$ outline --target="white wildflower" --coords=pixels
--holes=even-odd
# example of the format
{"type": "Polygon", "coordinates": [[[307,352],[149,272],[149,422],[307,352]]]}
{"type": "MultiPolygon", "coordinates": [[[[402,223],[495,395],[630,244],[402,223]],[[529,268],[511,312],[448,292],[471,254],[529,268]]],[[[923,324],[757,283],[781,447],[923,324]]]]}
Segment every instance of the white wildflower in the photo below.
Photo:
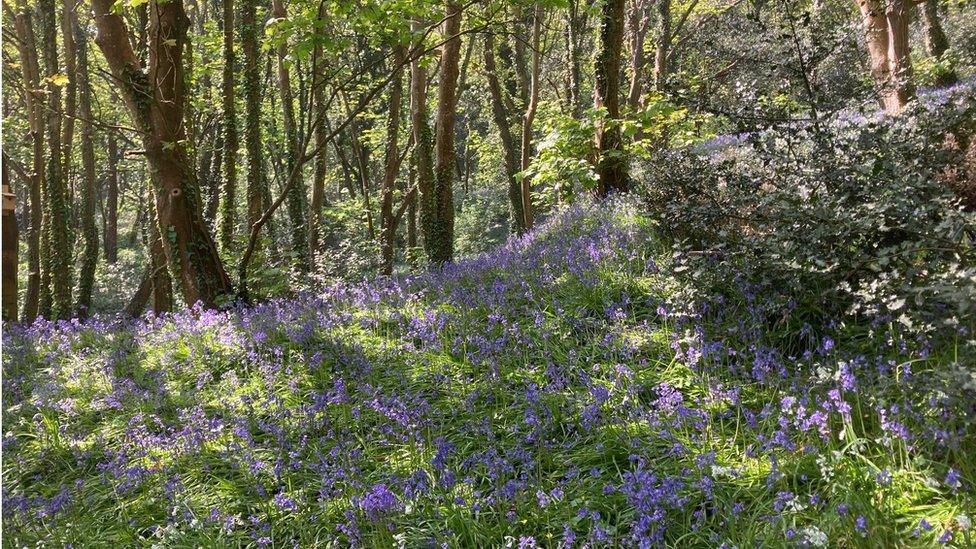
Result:
{"type": "Polygon", "coordinates": [[[828,538],[827,534],[815,526],[810,526],[803,529],[801,532],[804,538],[811,546],[818,547],[825,547],[828,543],[828,538]]]}
{"type": "Polygon", "coordinates": [[[967,515],[963,513],[959,513],[955,518],[956,521],[960,528],[965,531],[970,530],[973,526],[971,518],[967,515]]]}

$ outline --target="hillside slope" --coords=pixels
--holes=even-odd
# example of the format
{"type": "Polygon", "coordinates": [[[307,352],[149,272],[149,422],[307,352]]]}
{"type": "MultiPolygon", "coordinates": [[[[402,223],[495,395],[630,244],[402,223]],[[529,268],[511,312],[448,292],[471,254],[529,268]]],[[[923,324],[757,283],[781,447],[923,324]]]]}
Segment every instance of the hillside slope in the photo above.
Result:
{"type": "Polygon", "coordinates": [[[778,303],[771,290],[740,279],[737,293],[687,296],[647,218],[630,202],[577,206],[559,214],[534,233],[497,251],[422,276],[337,286],[320,295],[225,312],[199,311],[133,321],[102,319],[7,328],[3,344],[3,546],[48,544],[202,546],[591,546],[870,546],[974,543],[972,483],[976,477],[974,410],[956,352],[967,328],[921,337],[892,323],[811,328],[778,303]]]}

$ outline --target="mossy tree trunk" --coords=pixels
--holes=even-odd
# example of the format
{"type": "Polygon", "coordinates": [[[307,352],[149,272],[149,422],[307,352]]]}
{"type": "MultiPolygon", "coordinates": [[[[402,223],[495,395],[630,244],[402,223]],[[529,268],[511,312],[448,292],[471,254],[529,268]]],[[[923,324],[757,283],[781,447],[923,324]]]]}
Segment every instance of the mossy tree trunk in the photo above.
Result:
{"type": "Polygon", "coordinates": [[[113,10],[114,0],[92,0],[98,32],[96,40],[121,88],[122,94],[133,121],[143,135],[143,144],[151,172],[158,223],[167,262],[179,284],[185,301],[189,306],[201,301],[207,307],[218,305],[223,297],[232,295],[232,286],[202,215],[195,170],[188,162],[183,123],[183,109],[185,98],[182,58],[188,22],[180,0],[152,1],[151,6],[148,75],[140,69],[139,61],[128,41],[128,30],[122,17],[113,10]]]}
{"type": "Polygon", "coordinates": [[[225,253],[229,253],[232,249],[236,225],[236,212],[237,166],[236,157],[238,146],[235,83],[236,56],[234,46],[234,9],[233,0],[223,0],[223,75],[221,95],[222,101],[224,135],[223,140],[223,173],[218,240],[225,253]]]}
{"type": "Polygon", "coordinates": [[[601,195],[606,195],[612,192],[625,192],[628,187],[628,179],[619,123],[620,113],[620,64],[624,24],[624,0],[606,0],[603,5],[599,37],[599,46],[595,60],[596,87],[594,97],[595,108],[606,110],[605,117],[597,127],[595,142],[598,158],[597,173],[599,178],[598,190],[601,195]]]}
{"type": "Polygon", "coordinates": [[[80,222],[84,241],[83,262],[80,270],[76,311],[81,318],[89,314],[99,250],[98,235],[95,219],[96,211],[95,167],[93,115],[92,108],[92,91],[89,76],[88,47],[87,38],[76,19],[72,23],[72,32],[75,37],[77,57],[77,81],[82,138],[80,144],[82,160],[82,173],[80,222]]]}

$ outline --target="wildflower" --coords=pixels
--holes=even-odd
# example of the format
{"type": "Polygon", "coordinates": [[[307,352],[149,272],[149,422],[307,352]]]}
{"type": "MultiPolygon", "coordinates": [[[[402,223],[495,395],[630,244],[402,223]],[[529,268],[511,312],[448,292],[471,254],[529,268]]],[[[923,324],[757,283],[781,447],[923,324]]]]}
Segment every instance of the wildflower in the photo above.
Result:
{"type": "Polygon", "coordinates": [[[823,547],[827,546],[829,540],[827,534],[815,526],[809,526],[804,528],[801,532],[803,538],[810,546],[817,547],[823,547]]]}

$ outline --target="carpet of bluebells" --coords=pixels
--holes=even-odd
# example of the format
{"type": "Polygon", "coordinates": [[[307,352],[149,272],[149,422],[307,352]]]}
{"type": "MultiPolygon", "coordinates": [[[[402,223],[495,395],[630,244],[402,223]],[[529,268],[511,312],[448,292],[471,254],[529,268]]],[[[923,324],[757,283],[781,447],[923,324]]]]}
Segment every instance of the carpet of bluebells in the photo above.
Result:
{"type": "Polygon", "coordinates": [[[574,205],[528,236],[492,252],[419,276],[336,285],[323,293],[222,312],[198,310],[128,321],[112,318],[6,327],[3,342],[3,546],[365,547],[934,546],[976,545],[976,438],[971,321],[922,335],[884,317],[812,326],[759,280],[735,280],[722,292],[680,291],[670,249],[657,243],[654,226],[632,202],[574,205]]]}

